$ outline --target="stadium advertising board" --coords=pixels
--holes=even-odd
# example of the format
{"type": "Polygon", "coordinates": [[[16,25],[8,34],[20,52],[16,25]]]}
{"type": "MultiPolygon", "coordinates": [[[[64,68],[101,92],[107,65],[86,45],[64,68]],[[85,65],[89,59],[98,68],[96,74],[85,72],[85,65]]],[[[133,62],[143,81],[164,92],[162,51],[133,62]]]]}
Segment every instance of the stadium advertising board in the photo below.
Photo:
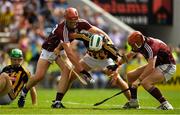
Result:
{"type": "Polygon", "coordinates": [[[130,25],[172,25],[173,23],[173,0],[92,0],[94,3],[101,7],[108,12],[115,16],[120,20],[130,25]]]}

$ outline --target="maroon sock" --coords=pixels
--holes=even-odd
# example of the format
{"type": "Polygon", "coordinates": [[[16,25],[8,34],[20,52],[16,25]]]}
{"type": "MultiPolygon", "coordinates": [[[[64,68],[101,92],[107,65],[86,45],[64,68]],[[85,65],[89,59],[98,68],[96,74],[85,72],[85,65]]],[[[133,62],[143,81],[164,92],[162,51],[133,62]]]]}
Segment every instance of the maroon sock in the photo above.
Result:
{"type": "Polygon", "coordinates": [[[166,100],[161,93],[159,89],[153,86],[154,87],[151,87],[148,91],[149,93],[161,103],[165,102],[166,100]]]}

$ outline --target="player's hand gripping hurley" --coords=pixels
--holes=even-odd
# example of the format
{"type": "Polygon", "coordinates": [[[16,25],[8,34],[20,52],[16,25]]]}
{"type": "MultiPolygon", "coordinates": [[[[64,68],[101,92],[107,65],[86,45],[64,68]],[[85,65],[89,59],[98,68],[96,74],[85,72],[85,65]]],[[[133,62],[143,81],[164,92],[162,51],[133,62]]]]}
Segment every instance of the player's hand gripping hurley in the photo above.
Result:
{"type": "Polygon", "coordinates": [[[83,85],[87,85],[88,84],[76,71],[71,67],[70,66],[63,58],[62,56],[59,56],[64,63],[68,68],[69,69],[70,69],[69,77],[73,71],[74,75],[75,74],[78,79],[83,85]]]}

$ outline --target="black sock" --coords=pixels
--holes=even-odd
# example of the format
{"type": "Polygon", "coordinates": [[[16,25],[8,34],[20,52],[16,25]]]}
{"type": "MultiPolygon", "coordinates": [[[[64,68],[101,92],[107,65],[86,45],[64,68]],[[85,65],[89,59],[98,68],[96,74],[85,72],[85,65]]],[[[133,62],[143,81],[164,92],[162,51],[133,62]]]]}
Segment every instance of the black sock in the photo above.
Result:
{"type": "Polygon", "coordinates": [[[159,89],[153,86],[153,87],[148,90],[149,93],[161,103],[165,102],[166,100],[161,93],[159,89]]]}
{"type": "Polygon", "coordinates": [[[56,101],[61,101],[64,96],[64,94],[62,93],[57,93],[56,96],[56,101]]]}
{"type": "Polygon", "coordinates": [[[137,88],[134,88],[130,87],[131,97],[131,99],[137,99],[137,88]]]}

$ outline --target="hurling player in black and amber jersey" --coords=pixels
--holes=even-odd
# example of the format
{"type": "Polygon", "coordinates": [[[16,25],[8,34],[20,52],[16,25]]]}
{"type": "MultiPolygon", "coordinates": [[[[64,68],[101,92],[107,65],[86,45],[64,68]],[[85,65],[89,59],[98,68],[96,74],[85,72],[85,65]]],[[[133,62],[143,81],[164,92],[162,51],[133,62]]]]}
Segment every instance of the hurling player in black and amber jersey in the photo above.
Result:
{"type": "MultiPolygon", "coordinates": [[[[10,53],[11,63],[12,64],[5,67],[4,67],[0,75],[0,105],[10,104],[13,100],[15,100],[19,93],[22,89],[23,87],[28,81],[31,76],[29,71],[23,66],[22,67],[23,59],[23,55],[21,50],[17,49],[12,49],[10,53]]],[[[34,87],[31,90],[31,94],[32,104],[36,104],[36,91],[34,87]]]]}
{"type": "Polygon", "coordinates": [[[127,73],[127,76],[130,87],[131,95],[131,100],[123,106],[125,107],[123,108],[138,108],[139,106],[137,99],[137,89],[140,84],[149,94],[150,94],[158,101],[159,101],[161,105],[157,108],[159,109],[166,110],[172,110],[173,108],[172,106],[167,100],[161,93],[160,90],[154,85],[157,83],[170,80],[173,75],[176,71],[176,64],[174,59],[172,55],[171,49],[162,41],[158,39],[153,38],[144,36],[141,32],[137,31],[133,31],[128,38],[128,43],[132,48],[132,52],[128,53],[127,55],[127,59],[131,59],[137,53],[139,53],[143,55],[147,61],[147,64],[127,73]]]}

